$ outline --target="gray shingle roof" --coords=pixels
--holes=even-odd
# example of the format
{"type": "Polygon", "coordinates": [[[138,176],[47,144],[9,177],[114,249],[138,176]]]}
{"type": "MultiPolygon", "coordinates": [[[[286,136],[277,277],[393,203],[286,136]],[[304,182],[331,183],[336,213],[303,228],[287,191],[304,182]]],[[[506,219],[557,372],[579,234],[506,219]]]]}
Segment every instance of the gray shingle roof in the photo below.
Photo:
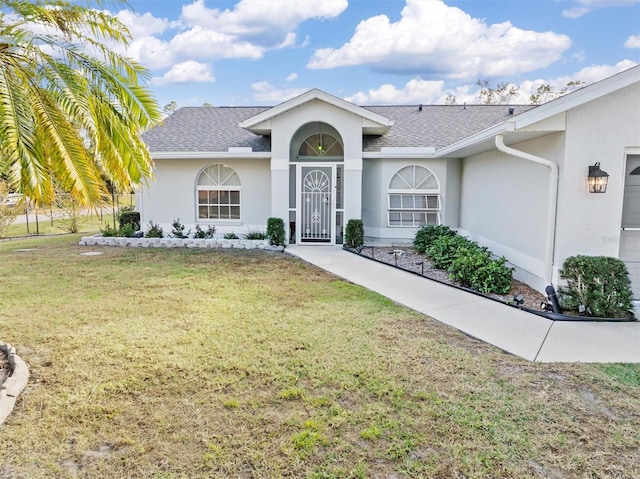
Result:
{"type": "Polygon", "coordinates": [[[238,126],[240,122],[269,109],[269,107],[184,107],[177,110],[165,119],[162,124],[149,130],[141,136],[152,152],[185,152],[189,151],[226,152],[229,147],[251,147],[254,152],[269,152],[271,148],[270,143],[270,138],[256,135],[238,126]]]}
{"type": "MultiPolygon", "coordinates": [[[[365,106],[368,110],[393,120],[394,124],[385,136],[365,136],[363,140],[363,148],[365,152],[380,151],[380,147],[434,147],[438,150],[499,123],[513,116],[508,111],[510,105],[424,105],[421,112],[415,104],[408,106],[365,106]]],[[[179,109],[164,120],[163,124],[144,133],[143,138],[152,152],[181,152],[194,151],[227,152],[229,147],[251,147],[253,152],[270,152],[270,138],[256,135],[238,126],[240,122],[269,109],[271,107],[185,107],[179,109]]],[[[516,114],[529,110],[532,105],[514,106],[516,114]]]]}

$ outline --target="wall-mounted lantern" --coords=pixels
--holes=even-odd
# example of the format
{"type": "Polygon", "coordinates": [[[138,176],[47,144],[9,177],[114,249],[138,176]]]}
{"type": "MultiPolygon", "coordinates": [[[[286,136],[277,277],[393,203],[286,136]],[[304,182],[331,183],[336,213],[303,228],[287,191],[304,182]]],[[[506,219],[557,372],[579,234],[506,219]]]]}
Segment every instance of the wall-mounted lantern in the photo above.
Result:
{"type": "Polygon", "coordinates": [[[600,169],[600,163],[596,162],[593,166],[589,166],[588,181],[589,193],[605,193],[606,191],[608,180],[609,175],[604,171],[600,169]]]}

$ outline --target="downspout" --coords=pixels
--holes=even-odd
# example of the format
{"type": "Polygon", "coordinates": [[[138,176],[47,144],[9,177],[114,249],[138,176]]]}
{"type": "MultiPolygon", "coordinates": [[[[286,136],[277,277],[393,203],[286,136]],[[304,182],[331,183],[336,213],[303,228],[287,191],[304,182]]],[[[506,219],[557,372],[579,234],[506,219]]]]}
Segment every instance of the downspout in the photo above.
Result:
{"type": "Polygon", "coordinates": [[[549,160],[518,150],[505,146],[502,134],[497,134],[495,138],[495,144],[497,149],[503,153],[540,164],[550,169],[548,203],[548,210],[547,214],[548,222],[545,258],[545,280],[547,285],[552,285],[553,271],[553,259],[555,246],[556,224],[556,215],[558,191],[558,184],[559,172],[557,164],[549,160]]]}

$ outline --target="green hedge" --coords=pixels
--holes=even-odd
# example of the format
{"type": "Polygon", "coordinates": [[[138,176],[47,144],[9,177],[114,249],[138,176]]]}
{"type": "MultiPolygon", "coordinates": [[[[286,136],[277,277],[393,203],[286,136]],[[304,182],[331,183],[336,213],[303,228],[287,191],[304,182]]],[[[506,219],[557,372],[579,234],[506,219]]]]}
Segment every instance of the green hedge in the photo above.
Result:
{"type": "Polygon", "coordinates": [[[284,221],[282,218],[272,217],[267,219],[267,231],[266,233],[269,238],[271,245],[279,246],[285,244],[285,238],[284,221]]]}
{"type": "Polygon", "coordinates": [[[494,258],[490,250],[452,230],[447,226],[426,226],[419,229],[414,240],[414,245],[418,251],[429,257],[433,268],[447,270],[451,279],[466,287],[474,289],[485,294],[506,294],[510,289],[514,268],[506,266],[507,261],[504,257],[494,258]]]}

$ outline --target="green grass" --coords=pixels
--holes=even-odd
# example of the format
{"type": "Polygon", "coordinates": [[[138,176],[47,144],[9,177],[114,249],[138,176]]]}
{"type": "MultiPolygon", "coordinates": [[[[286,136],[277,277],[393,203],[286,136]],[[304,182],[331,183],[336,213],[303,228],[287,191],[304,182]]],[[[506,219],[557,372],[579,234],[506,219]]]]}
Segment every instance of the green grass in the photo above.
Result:
{"type": "Polygon", "coordinates": [[[0,339],[14,345],[31,370],[30,382],[0,434],[0,476],[36,478],[279,478],[423,478],[640,477],[640,446],[638,365],[534,364],[515,358],[379,296],[287,256],[259,251],[91,248],[104,254],[84,257],[75,236],[1,242],[0,339]]]}

